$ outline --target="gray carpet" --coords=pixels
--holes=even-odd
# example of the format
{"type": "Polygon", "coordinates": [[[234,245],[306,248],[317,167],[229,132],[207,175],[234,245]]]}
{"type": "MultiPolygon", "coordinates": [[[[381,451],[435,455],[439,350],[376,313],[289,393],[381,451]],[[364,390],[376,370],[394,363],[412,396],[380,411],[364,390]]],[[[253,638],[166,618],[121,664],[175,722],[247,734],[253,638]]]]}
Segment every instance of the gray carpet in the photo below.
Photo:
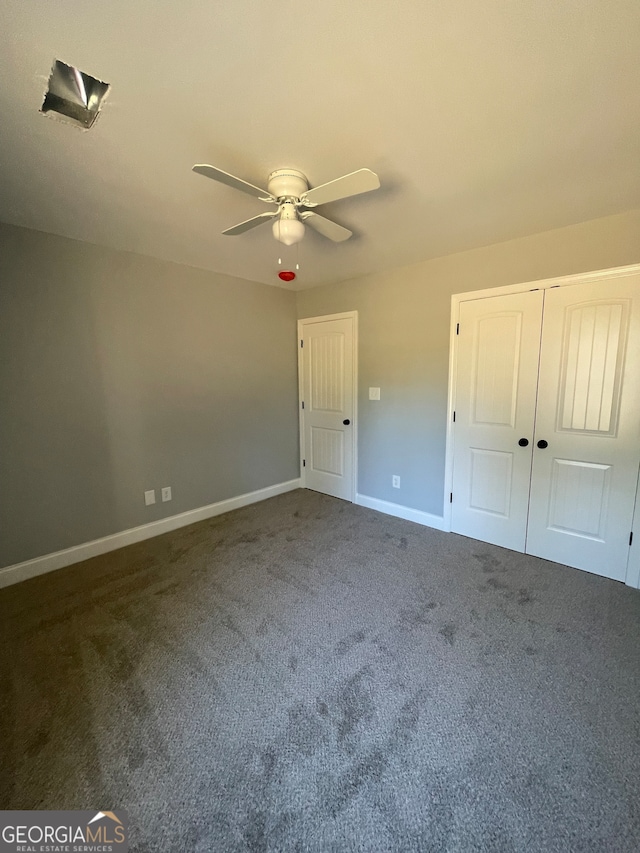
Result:
{"type": "Polygon", "coordinates": [[[637,852],[640,846],[640,594],[617,583],[461,537],[447,535],[310,492],[297,491],[0,591],[2,631],[0,738],[2,808],[127,809],[135,851],[418,851],[637,852]]]}

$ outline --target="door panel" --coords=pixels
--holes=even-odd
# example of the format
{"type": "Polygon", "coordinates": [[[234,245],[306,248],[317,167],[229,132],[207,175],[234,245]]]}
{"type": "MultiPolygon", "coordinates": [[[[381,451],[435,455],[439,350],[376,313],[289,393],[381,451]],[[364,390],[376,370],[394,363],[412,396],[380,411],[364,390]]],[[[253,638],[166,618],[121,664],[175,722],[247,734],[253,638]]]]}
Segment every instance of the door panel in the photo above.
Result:
{"type": "Polygon", "coordinates": [[[552,462],[551,481],[549,491],[549,507],[547,521],[548,529],[582,536],[604,542],[603,537],[608,509],[612,466],[555,458],[552,462]]]}
{"type": "Polygon", "coordinates": [[[310,409],[314,411],[333,412],[341,413],[344,409],[344,383],[345,335],[344,331],[337,332],[315,328],[309,336],[310,374],[310,394],[309,401],[310,409]]]}
{"type": "MultiPolygon", "coordinates": [[[[616,302],[599,302],[573,305],[566,308],[564,323],[564,343],[560,368],[560,401],[558,413],[558,428],[570,431],[614,434],[616,430],[620,389],[624,364],[624,350],[631,300],[616,302]]],[[[547,302],[549,312],[553,310],[553,296],[547,302]]]]}
{"type": "Polygon", "coordinates": [[[517,550],[524,550],[526,530],[543,298],[542,290],[463,302],[460,307],[455,410],[452,531],[517,550]],[[519,439],[527,439],[527,447],[519,446],[519,439]]]}
{"type": "Polygon", "coordinates": [[[513,469],[513,454],[491,450],[484,450],[476,448],[470,448],[471,460],[471,479],[469,491],[469,505],[472,509],[508,518],[511,502],[511,489],[513,469]]]}
{"type": "Polygon", "coordinates": [[[546,290],[536,425],[536,442],[543,439],[549,446],[534,449],[526,552],[620,580],[625,578],[640,451],[640,275],[546,290]]]}
{"type": "Polygon", "coordinates": [[[303,453],[303,483],[305,487],[353,502],[355,496],[354,475],[354,388],[353,384],[355,352],[354,347],[354,318],[302,321],[301,373],[303,453]]]}
{"type": "Polygon", "coordinates": [[[343,431],[312,426],[310,431],[311,443],[310,454],[310,470],[343,477],[344,473],[344,436],[343,431]]]}
{"type": "Polygon", "coordinates": [[[481,316],[476,319],[472,358],[472,372],[471,395],[473,412],[471,421],[477,425],[501,426],[514,427],[519,375],[518,367],[521,355],[521,345],[523,312],[512,310],[508,313],[493,313],[487,316],[481,316]]]}

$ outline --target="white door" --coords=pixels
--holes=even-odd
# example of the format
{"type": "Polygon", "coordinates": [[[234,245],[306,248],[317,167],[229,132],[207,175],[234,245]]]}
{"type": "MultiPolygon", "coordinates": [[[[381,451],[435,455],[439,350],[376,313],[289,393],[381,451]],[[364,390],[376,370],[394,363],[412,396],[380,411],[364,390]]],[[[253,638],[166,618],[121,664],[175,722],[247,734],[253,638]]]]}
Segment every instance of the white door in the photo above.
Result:
{"type": "Polygon", "coordinates": [[[526,552],[619,580],[625,580],[640,455],[640,274],[601,282],[554,288],[546,290],[528,530],[526,552]]]}
{"type": "Polygon", "coordinates": [[[515,550],[524,551],[526,533],[543,299],[543,291],[537,290],[465,302],[461,304],[458,330],[457,371],[455,402],[454,455],[451,529],[455,532],[515,550]]]}
{"type": "Polygon", "coordinates": [[[619,580],[625,580],[640,461],[640,275],[635,275],[461,302],[460,309],[455,404],[452,510],[452,531],[619,580]]]}
{"type": "Polygon", "coordinates": [[[355,499],[355,330],[356,316],[350,315],[332,319],[316,318],[300,321],[300,363],[302,474],[302,483],[304,487],[351,501],[355,499]]]}

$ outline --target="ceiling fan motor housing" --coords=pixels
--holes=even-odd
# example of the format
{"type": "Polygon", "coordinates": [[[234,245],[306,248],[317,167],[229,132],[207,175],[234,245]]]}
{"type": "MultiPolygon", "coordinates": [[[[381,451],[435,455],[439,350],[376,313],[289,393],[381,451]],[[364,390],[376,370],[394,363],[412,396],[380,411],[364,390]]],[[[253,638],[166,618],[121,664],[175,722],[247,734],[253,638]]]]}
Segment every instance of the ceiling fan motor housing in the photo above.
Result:
{"type": "Polygon", "coordinates": [[[279,216],[281,220],[289,220],[298,219],[299,217],[295,202],[291,200],[287,199],[280,204],[279,216]]]}
{"type": "Polygon", "coordinates": [[[274,198],[279,199],[291,198],[300,199],[309,189],[308,182],[305,175],[297,170],[287,169],[282,169],[271,172],[268,178],[268,191],[274,198]]]}

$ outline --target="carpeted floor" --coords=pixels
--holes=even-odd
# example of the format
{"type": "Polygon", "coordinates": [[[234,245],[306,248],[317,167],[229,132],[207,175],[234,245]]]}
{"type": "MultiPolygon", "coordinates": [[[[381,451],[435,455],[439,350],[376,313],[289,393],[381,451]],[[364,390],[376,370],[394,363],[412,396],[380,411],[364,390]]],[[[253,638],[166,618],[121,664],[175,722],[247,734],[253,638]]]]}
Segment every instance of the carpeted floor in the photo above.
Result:
{"type": "Polygon", "coordinates": [[[168,853],[247,851],[343,851],[635,853],[640,849],[640,594],[617,583],[454,535],[444,534],[311,492],[297,491],[0,591],[2,633],[0,729],[0,807],[16,809],[127,809],[132,829],[132,850],[168,853]]]}

